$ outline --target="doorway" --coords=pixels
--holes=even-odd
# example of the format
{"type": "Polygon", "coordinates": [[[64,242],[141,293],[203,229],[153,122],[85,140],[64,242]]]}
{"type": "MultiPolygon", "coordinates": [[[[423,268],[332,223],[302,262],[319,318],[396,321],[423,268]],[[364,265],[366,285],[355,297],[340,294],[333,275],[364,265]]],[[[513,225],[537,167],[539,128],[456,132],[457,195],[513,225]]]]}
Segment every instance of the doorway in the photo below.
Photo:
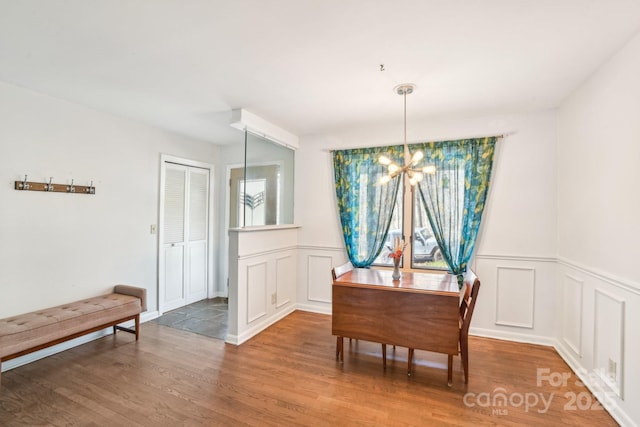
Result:
{"type": "Polygon", "coordinates": [[[159,237],[159,314],[208,298],[212,275],[211,266],[211,211],[210,207],[212,166],[203,163],[163,156],[161,171],[161,184],[159,237]]]}

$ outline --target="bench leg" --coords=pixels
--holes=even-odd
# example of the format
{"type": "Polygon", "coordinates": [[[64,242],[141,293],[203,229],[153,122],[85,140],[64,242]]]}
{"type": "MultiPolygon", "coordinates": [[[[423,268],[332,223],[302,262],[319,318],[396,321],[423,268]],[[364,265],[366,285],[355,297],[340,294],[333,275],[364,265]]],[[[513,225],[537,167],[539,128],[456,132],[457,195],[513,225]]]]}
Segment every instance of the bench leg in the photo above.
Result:
{"type": "Polygon", "coordinates": [[[117,325],[113,325],[114,331],[114,335],[116,330],[120,330],[135,334],[136,340],[137,341],[139,340],[140,314],[136,315],[134,319],[135,323],[135,329],[133,329],[117,325]]]}

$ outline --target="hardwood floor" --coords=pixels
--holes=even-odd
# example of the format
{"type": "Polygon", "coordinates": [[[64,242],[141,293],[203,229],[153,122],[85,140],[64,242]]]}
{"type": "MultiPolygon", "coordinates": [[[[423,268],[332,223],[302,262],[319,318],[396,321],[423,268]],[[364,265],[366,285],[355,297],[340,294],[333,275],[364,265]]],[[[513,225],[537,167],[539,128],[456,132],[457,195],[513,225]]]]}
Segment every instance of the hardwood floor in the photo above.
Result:
{"type": "Polygon", "coordinates": [[[346,340],[344,365],[335,361],[335,338],[331,334],[331,316],[300,312],[295,312],[242,346],[227,345],[222,341],[148,322],[142,325],[140,342],[128,334],[106,337],[4,373],[0,390],[0,426],[46,425],[121,426],[230,426],[245,425],[364,426],[565,425],[617,425],[605,410],[573,409],[570,397],[581,395],[580,405],[593,398],[552,348],[470,337],[470,380],[464,385],[459,356],[454,359],[453,387],[447,387],[446,355],[416,351],[413,377],[406,376],[407,349],[388,350],[387,370],[383,371],[379,344],[346,340]],[[549,374],[571,374],[566,385],[554,386],[545,380],[537,386],[537,368],[549,369],[549,374]],[[500,407],[500,392],[506,397],[506,404],[500,407]],[[547,409],[541,398],[550,403],[547,409]]]}

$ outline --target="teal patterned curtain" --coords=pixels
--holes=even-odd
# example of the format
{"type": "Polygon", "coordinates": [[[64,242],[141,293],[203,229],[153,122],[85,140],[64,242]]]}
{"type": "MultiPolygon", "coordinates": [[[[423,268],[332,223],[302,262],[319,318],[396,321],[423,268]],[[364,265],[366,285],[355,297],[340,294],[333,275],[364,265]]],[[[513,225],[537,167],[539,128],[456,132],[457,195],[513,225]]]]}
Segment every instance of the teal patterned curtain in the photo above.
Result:
{"type": "Polygon", "coordinates": [[[424,205],[436,239],[442,254],[452,273],[457,275],[460,287],[475,244],[489,187],[494,154],[497,137],[415,144],[409,146],[411,153],[421,149],[424,153],[423,165],[434,165],[437,171],[433,174],[425,174],[424,180],[418,184],[419,198],[424,205]]]}
{"type": "Polygon", "coordinates": [[[389,146],[383,147],[365,148],[333,151],[334,175],[338,208],[347,254],[352,264],[357,267],[367,267],[372,264],[382,250],[389,227],[401,178],[396,177],[386,184],[382,185],[378,183],[380,177],[386,173],[386,168],[378,163],[379,156],[383,154],[402,164],[404,150],[402,146],[389,146]]]}

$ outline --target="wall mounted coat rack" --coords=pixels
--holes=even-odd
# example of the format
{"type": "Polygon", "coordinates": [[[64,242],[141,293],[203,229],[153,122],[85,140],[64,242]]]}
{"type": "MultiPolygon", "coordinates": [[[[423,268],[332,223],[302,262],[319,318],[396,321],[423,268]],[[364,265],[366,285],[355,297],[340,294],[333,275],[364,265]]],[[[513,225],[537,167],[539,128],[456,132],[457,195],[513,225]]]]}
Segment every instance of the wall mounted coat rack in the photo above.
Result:
{"type": "Polygon", "coordinates": [[[92,180],[89,186],[74,185],[74,180],[72,180],[71,184],[60,184],[52,183],[53,178],[51,177],[48,183],[27,181],[27,175],[25,175],[24,181],[15,181],[15,190],[39,191],[50,192],[58,192],[82,194],[95,194],[95,188],[92,180]]]}

